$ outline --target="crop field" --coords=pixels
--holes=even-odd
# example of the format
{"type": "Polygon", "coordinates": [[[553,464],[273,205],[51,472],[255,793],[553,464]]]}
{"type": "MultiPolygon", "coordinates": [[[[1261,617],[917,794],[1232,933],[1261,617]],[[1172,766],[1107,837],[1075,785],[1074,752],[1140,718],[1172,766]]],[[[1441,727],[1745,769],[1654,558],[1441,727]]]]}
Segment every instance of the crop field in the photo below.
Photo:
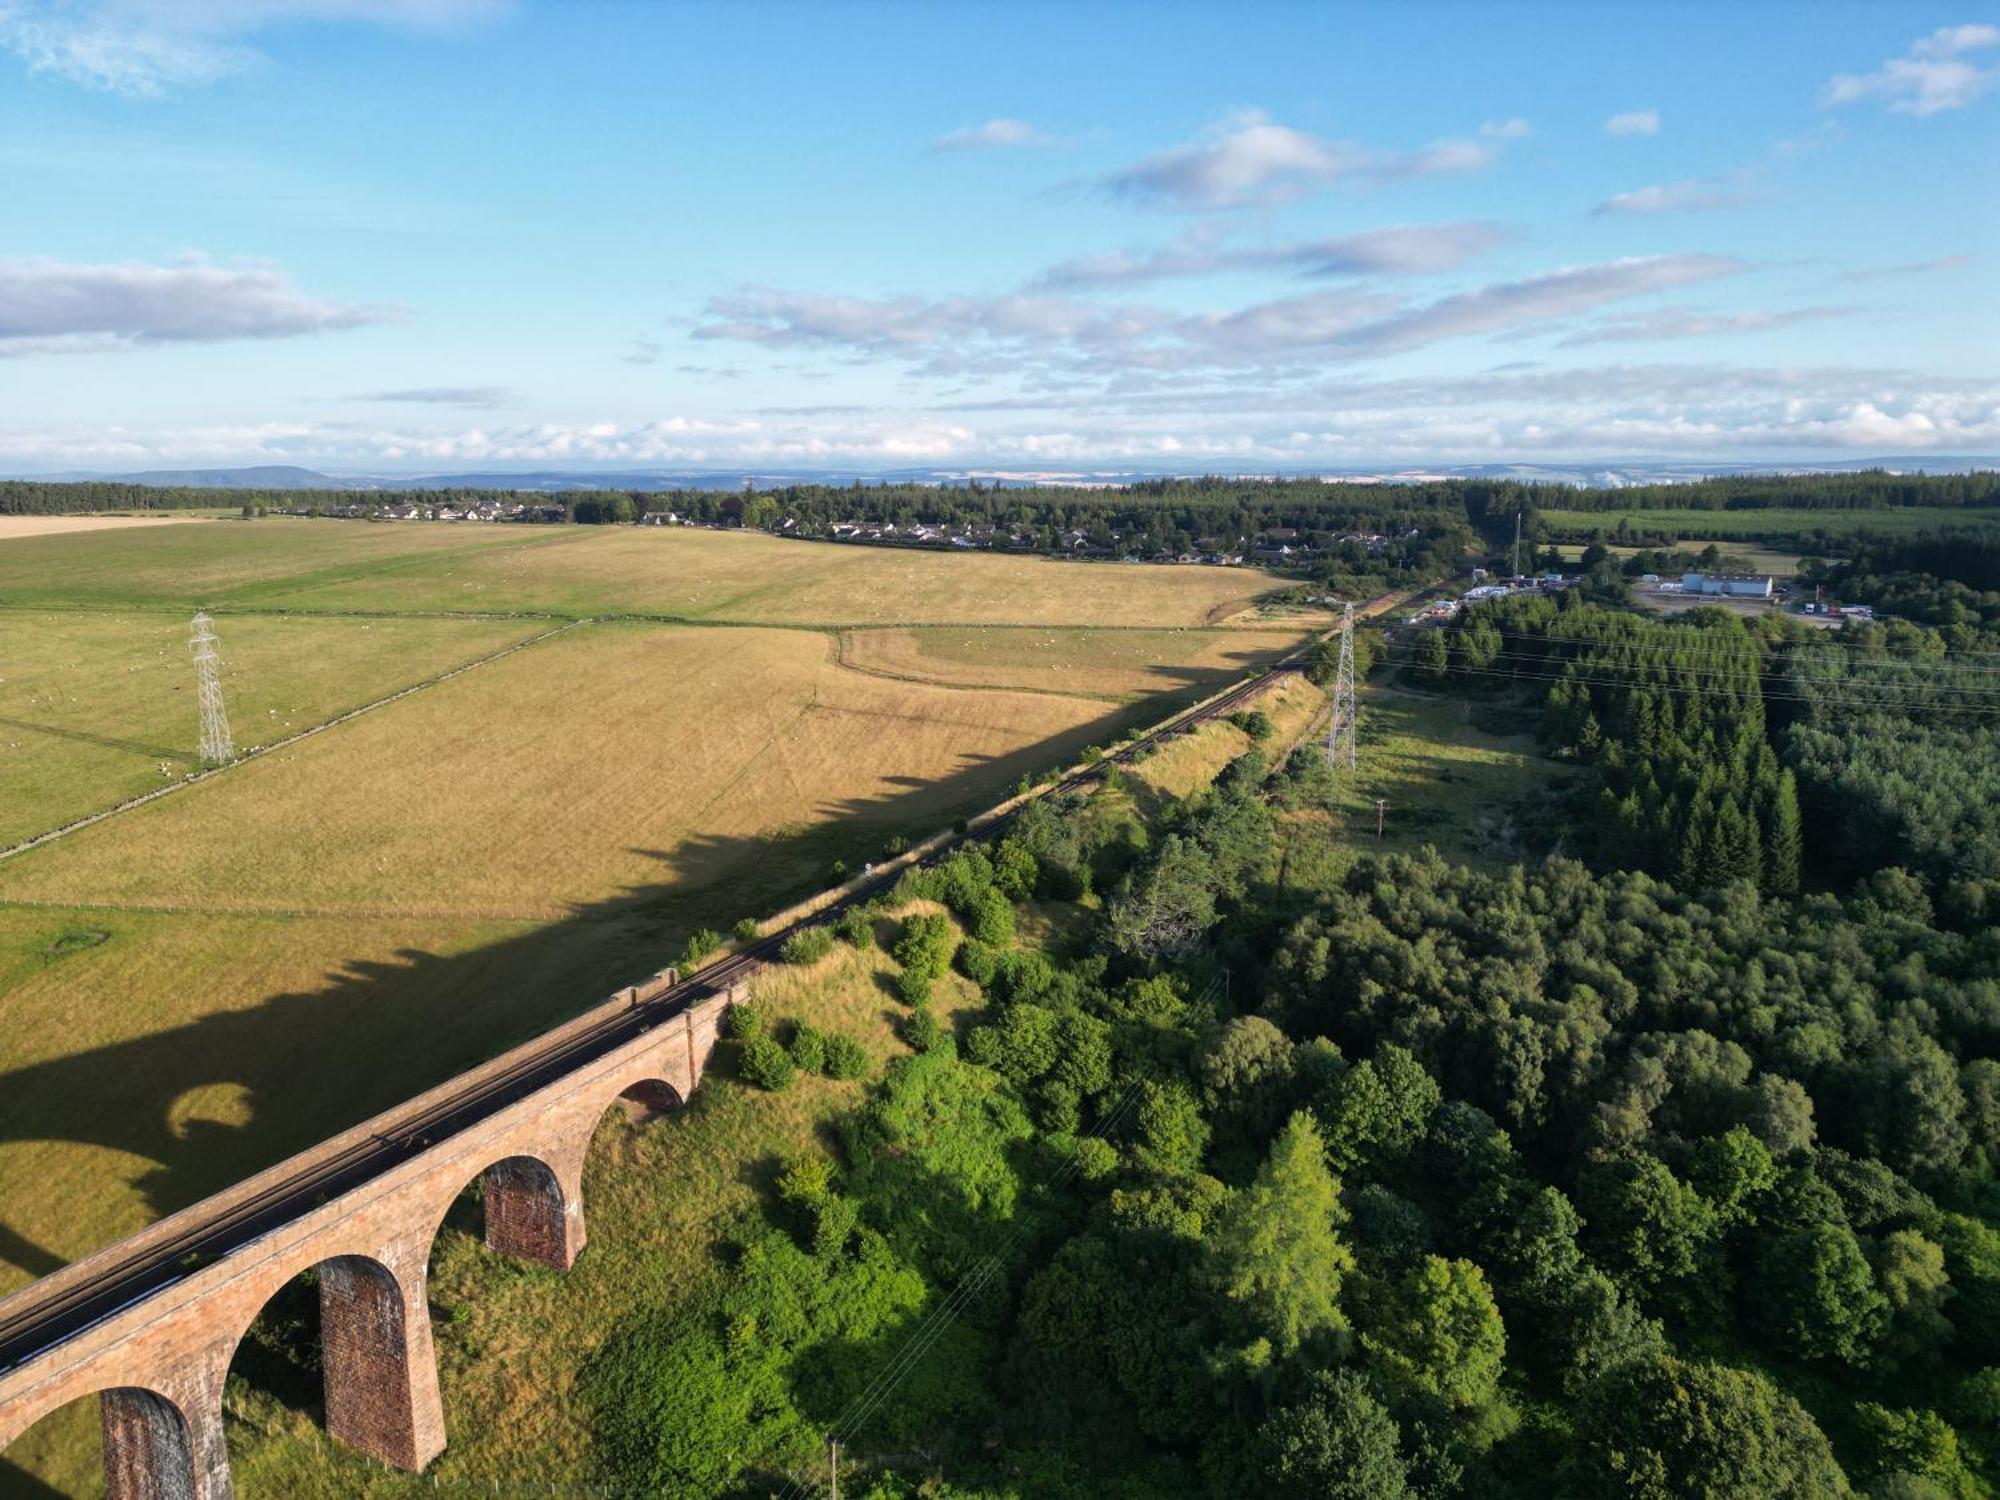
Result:
{"type": "Polygon", "coordinates": [[[109,815],[0,862],[0,1294],[545,1028],[674,956],[689,933],[764,915],[1005,793],[1299,641],[1314,617],[1262,618],[1256,604],[1276,583],[1250,570],[1124,567],[817,546],[758,537],[668,530],[390,525],[269,519],[0,541],[0,848],[116,807],[109,815]],[[273,747],[193,782],[194,680],[184,640],[194,605],[215,609],[226,699],[239,745],[273,747]]]}
{"type": "Polygon", "coordinates": [[[1687,510],[1584,511],[1546,510],[1539,514],[1553,536],[1566,541],[1611,534],[1623,519],[1633,532],[1724,543],[1747,540],[1781,543],[1798,542],[1815,534],[1907,536],[1936,530],[2000,526],[2000,511],[1944,507],[1897,507],[1874,510],[1799,509],[1687,510]]]}

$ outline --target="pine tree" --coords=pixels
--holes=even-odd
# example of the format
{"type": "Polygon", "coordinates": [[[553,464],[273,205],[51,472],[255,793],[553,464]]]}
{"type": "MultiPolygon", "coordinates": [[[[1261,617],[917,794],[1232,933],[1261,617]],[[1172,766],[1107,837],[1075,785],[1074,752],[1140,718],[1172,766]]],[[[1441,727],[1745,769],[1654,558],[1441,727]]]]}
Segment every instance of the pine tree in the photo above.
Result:
{"type": "Polygon", "coordinates": [[[1801,880],[1802,848],[1801,822],[1794,773],[1787,769],[1780,772],[1766,818],[1763,881],[1764,890],[1775,896],[1793,896],[1799,892],[1801,880]]]}
{"type": "Polygon", "coordinates": [[[1326,1338],[1343,1343],[1348,1325],[1338,1303],[1342,1280],[1355,1262],[1337,1231],[1344,1218],[1338,1181],[1330,1169],[1318,1127],[1309,1111],[1292,1115],[1253,1182],[1229,1202],[1215,1240],[1219,1279],[1228,1296],[1245,1305],[1260,1330],[1281,1354],[1289,1355],[1309,1341],[1326,1338]]]}

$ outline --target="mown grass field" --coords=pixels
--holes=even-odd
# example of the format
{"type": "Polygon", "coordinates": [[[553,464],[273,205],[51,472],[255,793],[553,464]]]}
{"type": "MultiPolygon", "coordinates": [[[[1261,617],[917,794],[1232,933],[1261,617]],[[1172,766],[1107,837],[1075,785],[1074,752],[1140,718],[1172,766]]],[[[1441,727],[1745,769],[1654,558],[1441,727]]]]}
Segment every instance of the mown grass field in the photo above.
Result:
{"type": "Polygon", "coordinates": [[[29,538],[0,550],[0,605],[50,603],[308,611],[539,612],[576,617],[627,614],[705,621],[822,626],[904,624],[1209,625],[1243,613],[1276,584],[1250,569],[1093,564],[1022,556],[930,552],[782,540],[761,534],[675,528],[459,525],[266,518],[260,521],[29,538]]]}
{"type": "Polygon", "coordinates": [[[545,1027],[672,958],[688,933],[770,913],[908,839],[934,830],[1299,639],[1303,622],[1205,628],[1216,613],[1250,617],[1273,580],[1242,570],[1130,568],[791,544],[767,538],[663,530],[392,525],[264,520],[21,538],[0,544],[0,847],[181,778],[191,764],[197,717],[185,636],[194,604],[216,608],[226,696],[239,744],[268,744],[407,687],[409,694],[0,863],[0,1293],[171,1211],[545,1027]],[[1020,629],[888,630],[901,652],[873,671],[843,659],[843,641],[871,640],[876,622],[953,607],[970,617],[1022,616],[1020,629]],[[702,598],[731,624],[677,624],[628,619],[702,598]],[[476,572],[482,614],[459,614],[458,585],[476,572]]]}
{"type": "Polygon", "coordinates": [[[1786,543],[1801,542],[1814,534],[1906,536],[1945,529],[2000,526],[2000,511],[1957,508],[1898,507],[1875,510],[1797,509],[1692,510],[1578,511],[1556,509],[1540,511],[1541,519],[1558,541],[1579,541],[1598,534],[1609,536],[1623,519],[1633,532],[1723,543],[1740,540],[1786,543]]]}
{"type": "MultiPolygon", "coordinates": [[[[0,831],[0,847],[183,778],[197,767],[197,716],[186,619],[160,612],[18,612],[0,614],[0,831]]],[[[492,653],[535,632],[534,622],[436,619],[321,620],[241,615],[222,622],[223,680],[239,751],[268,744],[405,686],[492,653]]]]}

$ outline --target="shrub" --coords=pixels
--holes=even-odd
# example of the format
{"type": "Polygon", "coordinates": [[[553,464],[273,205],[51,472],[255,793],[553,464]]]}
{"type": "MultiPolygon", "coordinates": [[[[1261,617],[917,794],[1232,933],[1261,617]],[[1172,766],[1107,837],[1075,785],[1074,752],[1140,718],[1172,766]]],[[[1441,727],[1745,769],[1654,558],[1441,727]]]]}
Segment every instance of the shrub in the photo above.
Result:
{"type": "Polygon", "coordinates": [[[956,965],[962,973],[984,989],[991,985],[999,969],[1001,955],[996,949],[975,939],[962,944],[956,957],[956,965]]]}
{"type": "Polygon", "coordinates": [[[866,908],[854,907],[844,912],[836,924],[834,929],[839,937],[858,950],[867,951],[875,946],[873,917],[866,908]]]}
{"type": "Polygon", "coordinates": [[[781,1092],[789,1088],[793,1081],[795,1070],[792,1059],[785,1049],[769,1036],[760,1036],[744,1045],[741,1063],[741,1073],[746,1080],[771,1092],[781,1092]]]}
{"type": "Polygon", "coordinates": [[[806,1209],[815,1208],[826,1199],[832,1190],[834,1175],[833,1162],[822,1153],[808,1152],[789,1159],[776,1184],[779,1197],[786,1205],[806,1209]]]}
{"type": "Polygon", "coordinates": [[[792,1038],[789,1050],[791,1058],[798,1068],[809,1075],[816,1075],[824,1069],[826,1057],[826,1035],[810,1025],[794,1022],[792,1026],[792,1038]]]}
{"type": "Polygon", "coordinates": [[[1077,1141],[1074,1148],[1074,1158],[1078,1174],[1086,1181],[1102,1180],[1116,1170],[1119,1160],[1118,1152],[1110,1142],[1100,1137],[1090,1136],[1077,1141]]]}
{"type": "Polygon", "coordinates": [[[745,944],[754,941],[760,936],[760,926],[756,918],[745,917],[737,922],[732,930],[734,939],[745,944]]]}
{"type": "Polygon", "coordinates": [[[932,976],[927,972],[916,969],[905,969],[897,977],[895,984],[897,997],[912,1008],[922,1008],[929,1003],[933,982],[932,976]]]}
{"type": "Polygon", "coordinates": [[[839,1254],[859,1224],[860,1215],[859,1206],[854,1200],[835,1194],[829,1194],[817,1205],[813,1229],[812,1253],[817,1257],[828,1258],[839,1254]]]}
{"type": "Polygon", "coordinates": [[[700,929],[689,936],[684,945],[678,967],[684,970],[692,970],[700,967],[703,961],[721,945],[720,935],[711,929],[700,929]]]}
{"type": "Polygon", "coordinates": [[[832,931],[822,924],[799,929],[787,937],[781,947],[781,956],[788,964],[809,965],[823,959],[832,951],[835,939],[832,931]]]}
{"type": "Polygon", "coordinates": [[[868,1057],[864,1048],[852,1036],[836,1033],[826,1037],[824,1071],[828,1077],[840,1080],[860,1078],[868,1071],[868,1057]]]}
{"type": "Polygon", "coordinates": [[[902,1028],[904,1040],[915,1052],[928,1053],[936,1051],[945,1036],[934,1012],[926,1005],[919,1005],[905,1021],[902,1028]]]}
{"type": "Polygon", "coordinates": [[[950,920],[938,912],[911,916],[905,923],[904,930],[893,951],[893,956],[908,970],[919,970],[928,978],[944,974],[956,944],[950,920]]]}
{"type": "Polygon", "coordinates": [[[747,1003],[738,1002],[731,1005],[725,1013],[724,1022],[725,1034],[730,1038],[747,1044],[766,1036],[767,1024],[763,1013],[747,1003]]]}

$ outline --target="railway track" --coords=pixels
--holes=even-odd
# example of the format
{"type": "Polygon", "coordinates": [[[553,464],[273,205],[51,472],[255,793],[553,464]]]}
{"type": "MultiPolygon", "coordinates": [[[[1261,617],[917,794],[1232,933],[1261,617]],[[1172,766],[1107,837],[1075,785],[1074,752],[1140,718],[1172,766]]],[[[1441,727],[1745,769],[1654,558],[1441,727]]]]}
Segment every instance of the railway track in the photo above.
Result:
{"type": "MultiPolygon", "coordinates": [[[[290,1222],[334,1197],[353,1190],[547,1084],[679,1015],[688,1005],[741,983],[776,960],[785,939],[802,928],[835,920],[845,911],[874,898],[906,869],[935,864],[963,843],[994,841],[1019,815],[1024,801],[924,859],[892,867],[830,904],[578,1032],[570,1032],[462,1092],[436,1100],[417,1115],[399,1115],[365,1140],[195,1222],[166,1241],[148,1243],[83,1284],[50,1292],[41,1281],[0,1302],[0,1372],[10,1370],[290,1222]]],[[[1292,671],[1311,649],[1310,642],[1281,658],[1272,668],[1174,716],[1058,781],[1045,796],[1077,792],[1101,782],[1109,768],[1131,762],[1148,749],[1251,702],[1292,671]]],[[[1376,616],[1405,597],[1391,594],[1364,606],[1365,616],[1376,616]]]]}

